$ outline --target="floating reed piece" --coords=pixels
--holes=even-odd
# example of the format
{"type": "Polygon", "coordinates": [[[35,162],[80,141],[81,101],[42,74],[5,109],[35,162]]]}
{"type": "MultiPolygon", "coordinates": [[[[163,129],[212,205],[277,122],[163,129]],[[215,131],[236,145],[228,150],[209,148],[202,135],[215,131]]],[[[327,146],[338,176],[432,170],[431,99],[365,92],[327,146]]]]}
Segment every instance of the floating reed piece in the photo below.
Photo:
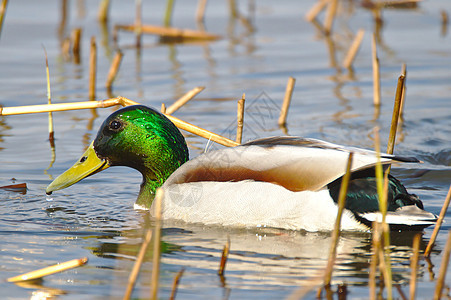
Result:
{"type": "Polygon", "coordinates": [[[96,41],[95,36],[91,37],[90,48],[90,57],[89,78],[89,99],[91,100],[95,100],[96,94],[96,82],[97,62],[97,50],[96,41]]]}
{"type": "Polygon", "coordinates": [[[162,212],[162,208],[163,190],[160,188],[158,188],[155,197],[153,206],[154,206],[155,225],[154,232],[153,255],[152,273],[151,280],[151,299],[154,300],[158,299],[158,288],[160,264],[161,242],[161,234],[162,212]]]}
{"type": "Polygon", "coordinates": [[[181,278],[185,270],[183,267],[177,274],[174,278],[172,288],[171,294],[169,299],[172,300],[174,300],[176,295],[177,289],[181,278]]]}
{"type": "Polygon", "coordinates": [[[338,2],[338,0],[329,0],[324,26],[325,32],[328,35],[330,35],[337,10],[338,2]]]}
{"type": "Polygon", "coordinates": [[[243,93],[242,97],[239,101],[238,99],[237,110],[237,127],[236,142],[240,144],[242,143],[242,138],[244,122],[244,110],[245,98],[245,94],[243,93]]]}
{"type": "Polygon", "coordinates": [[[409,292],[410,296],[410,299],[416,299],[416,285],[418,269],[419,253],[420,242],[421,238],[421,234],[416,234],[413,241],[413,247],[412,245],[413,254],[411,258],[411,263],[410,265],[411,269],[410,288],[409,292]]]}
{"type": "Polygon", "coordinates": [[[99,5],[98,16],[98,20],[103,23],[106,23],[108,20],[110,4],[110,0],[102,0],[99,5]]]}
{"type": "Polygon", "coordinates": [[[180,98],[170,106],[166,109],[166,114],[167,114],[171,115],[185,104],[192,99],[198,94],[206,88],[202,86],[198,86],[200,87],[196,87],[188,92],[180,98]]]}
{"type": "Polygon", "coordinates": [[[220,264],[218,270],[218,275],[220,276],[224,276],[225,267],[226,265],[230,249],[230,238],[228,235],[227,240],[227,241],[223,249],[221,257],[220,264]]]}
{"type": "Polygon", "coordinates": [[[343,67],[347,69],[351,68],[359,49],[365,32],[364,29],[359,29],[348,51],[344,61],[343,63],[343,67]]]}
{"type": "Polygon", "coordinates": [[[328,4],[329,0],[319,0],[307,13],[305,16],[306,20],[310,22],[312,22],[316,17],[326,6],[328,4]]]}
{"type": "Polygon", "coordinates": [[[74,62],[79,65],[81,56],[80,53],[80,44],[82,32],[82,29],[80,28],[75,28],[72,32],[71,38],[72,40],[72,51],[74,58],[74,62]]]}
{"type": "MultiPolygon", "coordinates": [[[[152,25],[142,25],[141,27],[142,33],[149,34],[153,34],[161,36],[163,38],[171,38],[177,40],[216,40],[222,38],[220,35],[211,34],[203,31],[199,31],[186,29],[181,29],[169,27],[165,27],[152,25]]],[[[136,25],[116,25],[115,28],[117,30],[132,31],[136,30],[136,25]]]]}
{"type": "Polygon", "coordinates": [[[377,49],[376,36],[374,32],[372,35],[372,56],[373,78],[373,103],[375,107],[379,107],[381,103],[381,99],[380,94],[381,90],[380,81],[380,71],[379,60],[377,54],[377,49]]]}
{"type": "MultiPolygon", "coordinates": [[[[10,107],[0,107],[0,115],[12,115],[34,113],[61,111],[72,110],[98,108],[103,108],[118,105],[126,106],[140,104],[124,97],[117,97],[105,100],[79,102],[37,105],[10,107]]],[[[181,129],[205,138],[212,141],[225,146],[231,147],[240,145],[238,143],[220,135],[194,125],[179,119],[170,115],[166,115],[177,127],[181,129]]]]}
{"type": "Polygon", "coordinates": [[[440,267],[439,274],[437,279],[436,288],[434,294],[434,300],[438,300],[441,299],[442,293],[448,266],[450,258],[451,250],[451,230],[449,230],[448,233],[448,237],[445,248],[443,251],[442,260],[440,267]]]}
{"type": "Polygon", "coordinates": [[[285,126],[289,107],[290,105],[294,87],[296,81],[294,77],[289,77],[286,89],[285,94],[278,121],[279,126],[285,126]]]}
{"type": "Polygon", "coordinates": [[[87,257],[83,257],[85,258],[71,260],[63,263],[57,264],[44,268],[27,273],[18,276],[12,277],[7,279],[8,282],[17,282],[38,279],[50,275],[64,271],[81,266],[87,263],[88,259],[87,257]]]}
{"type": "Polygon", "coordinates": [[[141,246],[134,265],[129,277],[128,283],[125,294],[123,299],[126,300],[130,299],[132,292],[134,288],[135,284],[137,278],[146,253],[146,251],[151,240],[152,235],[152,231],[149,229],[146,233],[141,246]]]}
{"type": "Polygon", "coordinates": [[[451,200],[451,185],[443,205],[441,211],[437,220],[432,234],[431,235],[429,242],[424,253],[424,258],[429,258],[432,250],[433,244],[434,244],[442,224],[451,200]]]}
{"type": "Polygon", "coordinates": [[[8,0],[2,0],[2,2],[0,6],[0,35],[1,35],[3,23],[5,14],[6,14],[6,10],[8,2],[8,0]]]}
{"type": "Polygon", "coordinates": [[[324,287],[330,287],[332,277],[332,273],[335,262],[338,242],[340,234],[341,223],[342,215],[345,205],[348,187],[351,175],[351,169],[353,158],[353,154],[352,151],[349,155],[346,167],[345,175],[344,175],[341,183],[338,201],[338,208],[336,220],[332,234],[332,239],[329,254],[328,262],[326,268],[324,279],[324,287]]]}
{"type": "MultiPolygon", "coordinates": [[[[396,92],[393,113],[392,118],[389,138],[387,148],[387,153],[389,154],[393,154],[394,149],[397,130],[400,112],[401,103],[402,97],[402,93],[403,91],[405,78],[404,75],[400,75],[398,79],[397,87],[396,92]]],[[[388,167],[389,171],[390,167],[388,167]]]]}
{"type": "Polygon", "coordinates": [[[115,55],[114,57],[108,73],[106,84],[106,87],[108,91],[111,91],[112,87],[112,85],[117,75],[123,56],[123,53],[119,50],[118,50],[115,55]]]}

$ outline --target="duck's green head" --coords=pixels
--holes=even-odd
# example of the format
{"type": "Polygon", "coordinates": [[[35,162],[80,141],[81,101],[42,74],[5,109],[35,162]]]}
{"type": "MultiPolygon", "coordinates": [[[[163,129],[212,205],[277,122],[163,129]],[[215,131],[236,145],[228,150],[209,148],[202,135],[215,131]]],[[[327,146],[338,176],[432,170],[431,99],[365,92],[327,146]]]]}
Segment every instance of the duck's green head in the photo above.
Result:
{"type": "Polygon", "coordinates": [[[102,124],[94,141],[78,161],[69,169],[58,177],[47,187],[46,192],[49,194],[54,191],[65,188],[87,177],[103,170],[111,166],[127,166],[138,170],[143,176],[143,181],[138,199],[138,204],[149,206],[156,189],[180,166],[189,159],[186,143],[178,128],[167,118],[162,114],[151,108],[140,105],[124,107],[110,115],[102,124]]]}

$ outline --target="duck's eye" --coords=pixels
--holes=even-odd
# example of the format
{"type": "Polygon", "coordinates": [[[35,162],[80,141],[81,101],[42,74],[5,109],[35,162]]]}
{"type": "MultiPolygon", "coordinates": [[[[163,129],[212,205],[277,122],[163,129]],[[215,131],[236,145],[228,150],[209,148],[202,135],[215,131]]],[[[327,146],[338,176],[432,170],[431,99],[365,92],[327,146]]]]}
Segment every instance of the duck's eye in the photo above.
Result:
{"type": "Polygon", "coordinates": [[[109,125],[109,129],[113,131],[118,131],[122,128],[122,124],[121,122],[117,120],[112,120],[114,121],[111,121],[109,125]]]}

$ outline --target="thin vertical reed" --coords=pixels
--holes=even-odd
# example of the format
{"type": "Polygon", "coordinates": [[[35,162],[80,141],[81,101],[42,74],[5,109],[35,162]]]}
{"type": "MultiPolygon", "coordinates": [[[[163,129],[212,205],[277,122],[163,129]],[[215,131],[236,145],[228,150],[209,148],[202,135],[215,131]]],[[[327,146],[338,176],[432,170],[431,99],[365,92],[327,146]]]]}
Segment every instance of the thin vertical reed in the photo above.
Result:
{"type": "Polygon", "coordinates": [[[72,32],[72,52],[74,56],[74,61],[76,64],[80,64],[80,56],[81,58],[80,51],[80,45],[82,30],[81,28],[75,28],[72,32]]]}
{"type": "Polygon", "coordinates": [[[161,109],[160,110],[162,114],[166,114],[166,108],[165,103],[162,103],[161,105],[161,109]]]}
{"type": "Polygon", "coordinates": [[[144,238],[138,254],[134,265],[129,277],[127,288],[124,296],[123,299],[126,300],[130,299],[137,278],[142,264],[145,256],[145,254],[152,237],[152,232],[149,228],[144,238]]]}
{"type": "MultiPolygon", "coordinates": [[[[55,146],[54,141],[54,134],[53,119],[52,112],[48,112],[48,122],[49,136],[49,140],[52,150],[55,146]]],[[[49,68],[47,52],[46,52],[44,48],[45,55],[46,67],[47,90],[48,105],[49,104],[51,104],[51,91],[49,73],[49,68]]]]}
{"type": "Polygon", "coordinates": [[[155,215],[155,229],[153,248],[153,265],[151,283],[151,299],[154,300],[158,299],[158,286],[159,278],[160,260],[161,234],[162,210],[162,206],[163,190],[160,188],[158,188],[155,197],[154,201],[155,209],[154,211],[155,215]]]}
{"type": "Polygon", "coordinates": [[[450,203],[451,197],[451,185],[443,205],[439,216],[436,223],[432,234],[428,244],[424,253],[424,257],[429,258],[433,245],[434,244],[441,226],[443,222],[445,216],[450,203]]]}
{"type": "Polygon", "coordinates": [[[167,107],[166,112],[166,114],[172,114],[185,104],[192,99],[198,94],[206,88],[202,86],[198,86],[200,87],[196,87],[188,92],[171,105],[172,106],[167,107]]]}
{"type": "Polygon", "coordinates": [[[443,251],[442,260],[440,266],[439,275],[437,279],[436,290],[435,288],[434,296],[433,300],[437,300],[441,299],[441,296],[443,288],[447,270],[449,262],[451,250],[451,229],[450,231],[449,229],[447,242],[444,250],[443,251]]]}
{"type": "Polygon", "coordinates": [[[172,300],[176,299],[175,298],[178,286],[178,285],[183,274],[185,270],[183,267],[177,274],[174,278],[172,288],[171,294],[169,299],[172,300]]]}
{"type": "Polygon", "coordinates": [[[285,125],[289,107],[290,105],[294,87],[296,81],[294,77],[289,77],[287,85],[283,102],[281,109],[280,115],[278,121],[279,126],[283,126],[285,125]]]}
{"type": "Polygon", "coordinates": [[[142,0],[135,0],[136,9],[135,14],[136,12],[135,19],[135,28],[134,28],[136,36],[136,46],[138,49],[141,47],[142,31],[142,0]]]}
{"type": "Polygon", "coordinates": [[[119,50],[118,50],[115,55],[114,57],[107,77],[106,86],[107,89],[111,90],[112,83],[113,83],[117,75],[123,56],[123,53],[119,50]]]}
{"type": "Polygon", "coordinates": [[[404,105],[405,101],[406,91],[407,70],[406,64],[404,63],[402,64],[401,75],[405,76],[404,77],[404,82],[402,91],[400,108],[399,117],[399,121],[402,125],[403,117],[404,105]]]}
{"type": "Polygon", "coordinates": [[[209,0],[199,0],[196,12],[196,20],[198,23],[202,23],[204,21],[205,13],[207,2],[209,0]]]}
{"type": "Polygon", "coordinates": [[[6,10],[8,2],[8,0],[3,0],[0,7],[0,35],[1,35],[3,23],[5,14],[6,14],[6,10]]]}
{"type": "Polygon", "coordinates": [[[230,238],[228,235],[227,240],[227,241],[223,249],[221,257],[220,264],[218,270],[218,274],[219,276],[223,276],[224,274],[225,268],[229,253],[230,247],[230,238]]]}
{"type": "Polygon", "coordinates": [[[166,4],[167,4],[166,7],[164,19],[164,26],[166,27],[170,27],[171,25],[171,21],[173,12],[174,4],[174,0],[165,0],[167,1],[166,4]]]}
{"type": "Polygon", "coordinates": [[[376,288],[377,286],[376,281],[376,277],[378,262],[378,256],[380,249],[381,245],[380,236],[380,225],[381,224],[376,221],[374,221],[372,225],[372,251],[373,251],[371,260],[370,264],[369,277],[369,299],[371,300],[375,300],[376,298],[376,288]]]}
{"type": "Polygon", "coordinates": [[[336,248],[339,240],[341,223],[342,215],[345,205],[348,187],[351,175],[351,168],[353,159],[353,155],[352,151],[349,155],[346,167],[346,171],[341,183],[338,201],[338,208],[336,220],[332,234],[332,239],[329,254],[328,262],[326,268],[324,280],[324,286],[330,286],[332,275],[333,267],[335,262],[336,254],[336,248]]]}
{"type": "Polygon", "coordinates": [[[420,242],[421,238],[421,234],[416,234],[413,241],[413,245],[412,247],[413,251],[413,255],[411,258],[411,262],[410,266],[411,268],[410,289],[409,288],[410,299],[412,300],[416,299],[416,285],[418,269],[419,251],[420,242]]]}
{"type": "Polygon", "coordinates": [[[327,4],[328,4],[329,0],[320,0],[307,12],[306,17],[305,15],[306,20],[310,22],[314,20],[319,13],[324,9],[327,4]]]}
{"type": "Polygon", "coordinates": [[[244,110],[245,98],[245,94],[243,93],[242,97],[239,101],[238,99],[237,110],[237,127],[236,142],[240,144],[242,143],[242,137],[244,121],[244,110]]]}
{"type": "Polygon", "coordinates": [[[348,51],[344,61],[343,63],[343,67],[347,69],[351,68],[354,60],[360,47],[364,34],[365,33],[364,29],[359,29],[348,51]]]}
{"type": "Polygon", "coordinates": [[[372,55],[373,77],[373,102],[375,107],[380,106],[381,101],[380,94],[380,71],[379,60],[377,54],[377,46],[375,33],[373,33],[372,36],[372,55]]]}
{"type": "Polygon", "coordinates": [[[110,0],[102,0],[99,6],[98,16],[98,20],[103,23],[107,22],[110,5],[110,0]]]}
{"type": "Polygon", "coordinates": [[[331,32],[332,28],[334,19],[337,11],[338,1],[339,0],[329,0],[329,3],[328,8],[326,14],[325,24],[324,25],[325,32],[328,36],[331,32]]]}
{"type": "Polygon", "coordinates": [[[90,58],[89,81],[89,99],[91,100],[95,100],[96,94],[96,82],[97,62],[97,51],[96,40],[94,36],[91,37],[90,58]]]}
{"type": "Polygon", "coordinates": [[[405,79],[404,75],[400,75],[398,79],[394,106],[391,124],[389,139],[387,147],[387,153],[389,154],[393,154],[397,129],[399,118],[400,109],[401,103],[402,93],[404,85],[404,81],[405,79]]]}

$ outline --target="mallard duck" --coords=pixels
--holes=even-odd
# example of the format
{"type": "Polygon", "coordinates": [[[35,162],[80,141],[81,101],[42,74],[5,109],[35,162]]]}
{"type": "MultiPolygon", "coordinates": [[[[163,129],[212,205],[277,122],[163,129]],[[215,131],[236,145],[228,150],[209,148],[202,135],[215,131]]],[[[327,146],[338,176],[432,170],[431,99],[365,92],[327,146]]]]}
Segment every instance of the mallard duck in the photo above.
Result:
{"type": "MultiPolygon", "coordinates": [[[[46,189],[47,194],[67,187],[89,176],[104,170],[111,166],[127,166],[138,170],[143,177],[138,198],[135,205],[142,208],[150,208],[157,188],[162,187],[164,191],[163,206],[163,218],[210,224],[250,227],[272,227],[288,229],[314,231],[327,231],[333,228],[337,212],[337,202],[340,185],[350,151],[354,153],[351,178],[341,228],[347,230],[367,231],[372,222],[380,217],[374,170],[377,159],[375,152],[357,148],[346,147],[314,139],[287,136],[258,139],[235,147],[208,152],[190,161],[187,145],[184,138],[176,126],[162,114],[151,108],[141,105],[123,107],[111,114],[102,124],[95,139],[82,156],[73,166],[54,180],[46,189]]],[[[399,180],[389,175],[387,221],[394,230],[420,230],[435,223],[437,216],[424,210],[422,202],[414,194],[409,194],[399,180]]],[[[381,154],[381,161],[385,166],[395,162],[419,162],[415,158],[381,154]]]]}

